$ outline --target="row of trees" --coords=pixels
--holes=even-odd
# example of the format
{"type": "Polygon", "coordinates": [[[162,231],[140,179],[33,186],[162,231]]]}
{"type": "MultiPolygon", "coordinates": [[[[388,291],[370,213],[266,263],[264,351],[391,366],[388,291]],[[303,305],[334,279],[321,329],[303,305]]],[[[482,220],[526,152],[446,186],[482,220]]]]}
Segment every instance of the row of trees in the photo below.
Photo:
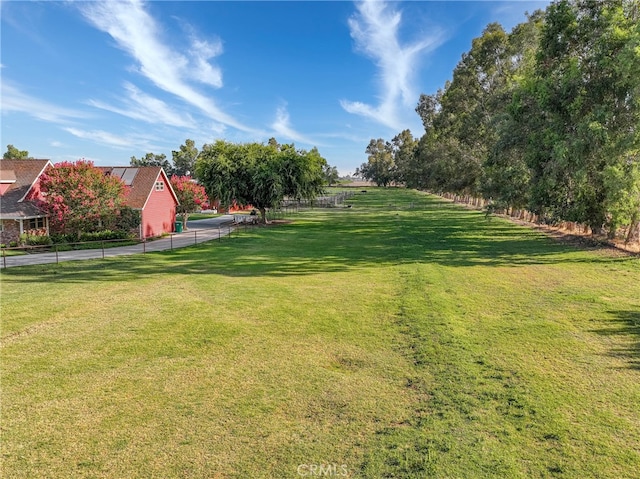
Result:
{"type": "Polygon", "coordinates": [[[190,175],[203,185],[211,198],[215,198],[224,209],[234,205],[252,205],[260,211],[262,221],[266,223],[266,209],[278,205],[284,197],[312,199],[321,193],[325,185],[332,185],[338,181],[338,170],[334,167],[330,166],[315,147],[309,151],[297,149],[293,144],[279,144],[275,138],[270,138],[267,144],[257,143],[236,144],[221,140],[203,146],[201,150],[197,149],[193,141],[188,139],[179,149],[172,151],[172,163],[169,162],[164,154],[158,155],[149,152],[142,158],[131,157],[130,166],[160,166],[171,175],[190,175]]]}
{"type": "MultiPolygon", "coordinates": [[[[159,166],[163,168],[168,177],[177,176],[193,176],[195,168],[195,164],[199,151],[193,140],[187,139],[183,145],[180,145],[179,150],[172,150],[172,160],[168,161],[166,154],[155,154],[150,152],[139,158],[132,156],[130,159],[130,166],[138,167],[151,166],[159,166]]],[[[30,157],[28,150],[20,150],[10,143],[3,155],[3,159],[29,159],[30,157]]]]}
{"type": "Polygon", "coordinates": [[[137,159],[134,155],[130,159],[130,165],[135,167],[150,166],[161,166],[169,177],[174,176],[193,176],[195,169],[195,163],[199,155],[199,151],[193,140],[187,139],[184,144],[180,146],[178,150],[172,150],[172,162],[168,160],[165,154],[156,154],[149,152],[143,157],[137,159]]]}
{"type": "Polygon", "coordinates": [[[640,35],[640,4],[634,0],[561,0],[553,3],[543,12],[538,10],[507,34],[499,24],[490,24],[462,58],[445,88],[432,95],[421,95],[416,110],[423,122],[425,134],[416,140],[407,129],[389,141],[372,139],[367,148],[368,162],[359,168],[362,175],[382,185],[396,182],[433,191],[481,197],[490,201],[491,208],[528,209],[547,222],[574,221],[587,224],[596,235],[604,229],[612,236],[620,226],[627,226],[630,234],[640,222],[640,35]]]}
{"type": "MultiPolygon", "coordinates": [[[[180,146],[178,150],[172,150],[172,162],[168,160],[165,154],[146,153],[144,157],[138,158],[132,156],[130,160],[130,166],[161,166],[169,176],[175,175],[196,177],[197,174],[195,165],[202,152],[197,149],[193,140],[187,139],[184,144],[180,146]]],[[[331,166],[325,161],[322,168],[325,183],[330,186],[338,182],[339,178],[339,172],[335,166],[331,166]]],[[[282,148],[275,138],[270,138],[267,144],[277,149],[282,148]]],[[[319,155],[318,151],[314,147],[315,155],[319,155]]],[[[284,147],[293,147],[293,145],[284,145],[284,147]]],[[[206,148],[210,148],[206,144],[202,151],[206,148]]]]}

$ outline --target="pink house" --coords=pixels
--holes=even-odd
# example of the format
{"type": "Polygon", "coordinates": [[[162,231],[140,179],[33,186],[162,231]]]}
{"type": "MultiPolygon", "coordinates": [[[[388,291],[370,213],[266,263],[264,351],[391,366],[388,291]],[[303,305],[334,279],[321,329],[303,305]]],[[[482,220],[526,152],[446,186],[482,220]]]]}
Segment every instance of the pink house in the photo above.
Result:
{"type": "MultiPolygon", "coordinates": [[[[39,182],[40,177],[47,167],[52,166],[51,161],[43,159],[7,160],[3,158],[0,162],[0,242],[7,244],[19,240],[21,234],[26,233],[49,234],[49,223],[47,215],[35,205],[40,197],[39,182]]],[[[177,197],[166,174],[162,167],[99,167],[105,174],[119,177],[127,187],[127,206],[141,212],[140,238],[154,237],[175,231],[177,197]]]]}
{"type": "Polygon", "coordinates": [[[145,167],[100,167],[106,174],[119,177],[125,183],[128,191],[126,205],[141,212],[140,238],[146,238],[158,236],[175,231],[176,213],[176,207],[179,203],[178,199],[164,170],[158,166],[149,166],[145,167]]]}
{"type": "Polygon", "coordinates": [[[36,201],[39,197],[39,178],[46,168],[52,164],[48,159],[22,159],[18,160],[0,159],[0,242],[7,244],[19,240],[21,233],[36,232],[40,234],[48,234],[49,226],[47,215],[36,206],[36,201]]]}

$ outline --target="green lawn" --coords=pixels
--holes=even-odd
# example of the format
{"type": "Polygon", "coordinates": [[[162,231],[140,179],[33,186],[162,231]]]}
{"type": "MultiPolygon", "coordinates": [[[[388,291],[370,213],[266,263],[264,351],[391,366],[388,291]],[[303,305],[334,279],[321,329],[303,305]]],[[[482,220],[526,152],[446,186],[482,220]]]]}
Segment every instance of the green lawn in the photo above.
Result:
{"type": "Polygon", "coordinates": [[[398,478],[637,478],[640,467],[640,259],[600,250],[583,251],[553,241],[532,230],[413,191],[369,188],[348,201],[353,207],[301,212],[288,224],[242,230],[237,236],[176,251],[102,260],[8,269],[0,274],[2,310],[2,478],[293,478],[330,468],[335,477],[398,478]]]}

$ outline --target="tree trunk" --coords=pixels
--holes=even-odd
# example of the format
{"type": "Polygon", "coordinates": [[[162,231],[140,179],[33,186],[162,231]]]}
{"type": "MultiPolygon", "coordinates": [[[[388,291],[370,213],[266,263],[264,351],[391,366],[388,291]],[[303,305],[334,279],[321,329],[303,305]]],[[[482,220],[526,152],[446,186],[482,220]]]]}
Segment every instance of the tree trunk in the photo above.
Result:
{"type": "Polygon", "coordinates": [[[186,231],[187,229],[188,213],[182,213],[182,219],[183,231],[186,231]]]}
{"type": "MultiPolygon", "coordinates": [[[[640,227],[639,220],[638,216],[640,216],[639,214],[634,214],[631,222],[629,226],[628,232],[625,239],[625,245],[629,244],[631,241],[633,237],[636,230],[636,229],[639,230],[639,235],[640,233],[640,227]]],[[[640,236],[639,239],[640,241],[640,236]]]]}
{"type": "Polygon", "coordinates": [[[266,216],[266,208],[262,207],[259,208],[259,209],[261,217],[261,222],[264,224],[268,224],[268,222],[266,216]]]}

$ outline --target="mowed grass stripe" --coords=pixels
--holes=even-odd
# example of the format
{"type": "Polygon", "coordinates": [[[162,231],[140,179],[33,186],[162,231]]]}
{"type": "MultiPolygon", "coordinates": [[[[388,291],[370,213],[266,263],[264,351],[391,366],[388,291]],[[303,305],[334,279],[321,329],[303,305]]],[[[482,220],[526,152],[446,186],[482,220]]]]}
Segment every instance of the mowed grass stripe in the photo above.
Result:
{"type": "Polygon", "coordinates": [[[238,237],[176,251],[100,261],[12,269],[2,273],[3,477],[298,477],[299,464],[347,465],[350,477],[634,477],[640,466],[640,408],[639,355],[640,267],[638,259],[575,249],[555,242],[531,230],[412,191],[370,189],[352,199],[353,208],[306,211],[296,216],[291,224],[242,231],[238,237]]]}

